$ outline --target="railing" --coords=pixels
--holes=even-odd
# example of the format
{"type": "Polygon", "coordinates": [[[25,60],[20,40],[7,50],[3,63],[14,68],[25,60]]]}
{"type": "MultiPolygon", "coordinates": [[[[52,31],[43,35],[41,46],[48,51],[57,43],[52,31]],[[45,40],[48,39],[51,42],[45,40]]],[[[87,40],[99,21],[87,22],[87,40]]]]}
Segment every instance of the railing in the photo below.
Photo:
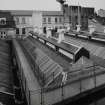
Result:
{"type": "Polygon", "coordinates": [[[95,40],[96,41],[105,42],[105,33],[98,32],[94,31],[96,32],[93,32],[93,34],[89,34],[89,32],[87,31],[80,31],[80,32],[76,34],[77,33],[70,32],[72,33],[65,33],[65,35],[69,35],[74,36],[72,37],[77,36],[83,38],[90,39],[94,41],[95,40]],[[74,35],[72,35],[72,34],[73,34],[74,35]]]}
{"type": "MultiPolygon", "coordinates": [[[[42,105],[52,105],[56,103],[58,103],[64,101],[69,98],[72,98],[78,95],[83,95],[81,94],[85,92],[85,95],[83,97],[88,94],[91,94],[92,91],[89,90],[99,91],[97,89],[97,87],[104,88],[105,82],[105,68],[102,69],[102,71],[100,70],[99,69],[97,73],[97,69],[98,65],[92,65],[94,66],[90,66],[90,67],[74,71],[68,73],[72,74],[78,72],[80,72],[81,73],[83,77],[81,77],[81,76],[76,79],[78,80],[72,80],[72,82],[68,82],[65,84],[61,83],[58,87],[54,88],[50,87],[45,87],[47,88],[42,87],[41,89],[34,90],[30,90],[28,87],[27,79],[26,79],[22,82],[26,82],[22,84],[24,84],[24,87],[27,98],[29,105],[35,105],[33,104],[42,105]],[[91,70],[92,73],[87,76],[84,77],[83,75],[83,71],[86,71],[83,69],[88,69],[88,68],[93,70],[91,70]],[[101,73],[98,73],[99,72],[101,73]]],[[[20,62],[21,68],[22,66],[20,62]]],[[[22,75],[25,75],[23,73],[22,73],[22,75]]],[[[58,84],[57,80],[56,83],[58,84]]],[[[23,76],[21,76],[23,77],[25,76],[23,76]]]]}
{"type": "MultiPolygon", "coordinates": [[[[29,91],[29,99],[30,99],[32,94],[36,96],[34,97],[36,97],[40,100],[36,100],[38,101],[38,105],[48,105],[45,103],[49,103],[47,102],[49,99],[51,102],[52,103],[54,104],[59,102],[58,99],[57,101],[54,96],[53,98],[53,93],[51,92],[53,92],[58,96],[59,96],[60,101],[62,101],[66,99],[67,97],[70,98],[82,93],[92,89],[94,89],[99,86],[103,85],[104,84],[98,85],[98,84],[97,80],[98,76],[103,75],[105,75],[105,67],[103,71],[98,71],[98,72],[97,74],[97,70],[96,70],[98,66],[99,65],[92,65],[94,66],[89,66],[91,67],[84,68],[85,70],[79,69],[79,70],[68,72],[68,76],[70,74],[72,75],[76,73],[76,72],[80,72],[78,73],[77,74],[77,78],[75,74],[74,78],[74,80],[72,76],[72,78],[68,80],[66,84],[60,83],[61,84],[56,86],[55,84],[55,87],[51,86],[53,87],[48,87],[44,88],[42,85],[42,88],[35,91],[29,91]],[[71,85],[72,87],[75,83],[76,86],[76,83],[78,87],[77,90],[79,91],[74,91],[74,93],[72,92],[73,90],[71,89],[71,85]],[[93,86],[87,87],[86,86],[86,82],[88,85],[88,80],[91,80],[92,78],[93,83],[91,85],[93,86]],[[70,92],[68,92],[73,94],[71,95],[69,95],[67,91],[69,89],[70,92]],[[53,101],[53,99],[54,97],[55,103],[52,101],[51,101],[52,99],[53,101]],[[90,69],[92,70],[87,70],[85,69],[90,69]],[[89,73],[88,75],[87,73],[88,71],[89,73]],[[86,73],[86,74],[85,76],[84,73],[86,73]],[[48,98],[51,97],[50,99],[48,98]]],[[[53,76],[53,74],[54,74],[53,72],[50,76],[54,77],[53,76]]],[[[32,103],[30,100],[29,103],[32,103]]],[[[33,70],[35,69],[34,67],[33,70]]]]}
{"type": "MultiPolygon", "coordinates": [[[[58,88],[52,89],[48,91],[45,91],[49,89],[47,88],[45,88],[39,89],[35,91],[29,91],[32,96],[32,94],[35,95],[35,98],[36,96],[38,100],[36,100],[37,105],[46,105],[58,103],[64,101],[66,101],[66,99],[76,97],[74,96],[81,95],[82,98],[82,93],[86,92],[85,93],[85,95],[83,95],[83,97],[87,95],[92,93],[93,92],[98,91],[97,88],[100,87],[100,89],[103,88],[105,88],[103,85],[105,85],[105,80],[104,78],[103,83],[99,83],[97,82],[103,78],[98,79],[100,78],[98,77],[102,76],[100,75],[105,76],[105,69],[104,72],[100,74],[96,74],[95,70],[95,66],[92,71],[93,72],[92,76],[90,76],[86,78],[82,77],[84,78],[78,78],[76,81],[68,83],[69,84],[64,84],[62,83],[58,88]],[[89,80],[90,82],[92,84],[89,84],[89,80]],[[93,90],[95,91],[92,91],[93,90]]],[[[82,70],[81,71],[82,73],[82,70]]],[[[79,100],[79,97],[78,98],[79,100]]]]}

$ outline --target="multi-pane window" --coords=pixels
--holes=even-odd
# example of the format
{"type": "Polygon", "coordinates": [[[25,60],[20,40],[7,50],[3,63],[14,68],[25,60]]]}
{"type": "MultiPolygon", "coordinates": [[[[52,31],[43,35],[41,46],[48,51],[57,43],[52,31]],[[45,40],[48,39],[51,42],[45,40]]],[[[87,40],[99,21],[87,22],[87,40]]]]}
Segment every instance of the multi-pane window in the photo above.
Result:
{"type": "Polygon", "coordinates": [[[46,23],[46,18],[43,18],[43,23],[46,23]]]}
{"type": "Polygon", "coordinates": [[[26,17],[22,17],[22,24],[25,24],[26,23],[25,18],[26,17]]]}
{"type": "Polygon", "coordinates": [[[19,24],[19,17],[16,17],[16,24],[19,24]]]}
{"type": "Polygon", "coordinates": [[[25,32],[25,28],[22,28],[22,34],[23,34],[27,33],[25,32]]]}
{"type": "Polygon", "coordinates": [[[60,16],[59,20],[59,23],[62,23],[62,18],[60,16]]]}
{"type": "Polygon", "coordinates": [[[16,28],[16,34],[19,34],[19,28],[16,28]]]}
{"type": "Polygon", "coordinates": [[[51,23],[51,18],[49,16],[48,20],[48,23],[51,23]]]}
{"type": "Polygon", "coordinates": [[[59,22],[58,21],[57,17],[56,19],[55,17],[55,23],[59,22]]]}

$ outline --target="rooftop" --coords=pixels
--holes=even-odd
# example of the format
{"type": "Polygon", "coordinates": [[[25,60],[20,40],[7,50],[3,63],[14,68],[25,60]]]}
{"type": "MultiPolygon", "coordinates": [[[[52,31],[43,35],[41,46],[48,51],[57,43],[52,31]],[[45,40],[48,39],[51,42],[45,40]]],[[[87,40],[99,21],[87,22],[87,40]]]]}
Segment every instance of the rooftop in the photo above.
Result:
{"type": "MultiPolygon", "coordinates": [[[[41,78],[37,80],[39,81],[39,84],[43,84],[41,83],[40,82],[46,83],[42,85],[47,89],[44,90],[49,91],[53,89],[57,88],[60,86],[61,86],[64,76],[63,78],[63,74],[67,73],[67,84],[76,80],[81,77],[81,78],[84,77],[89,77],[87,76],[89,75],[84,72],[93,72],[92,69],[93,71],[93,66],[94,66],[92,61],[90,59],[83,57],[79,58],[81,59],[77,61],[78,62],[72,64],[61,55],[50,49],[49,47],[45,46],[41,43],[35,39],[33,39],[30,37],[26,38],[23,42],[22,40],[22,43],[25,49],[25,46],[27,46],[27,49],[30,54],[32,58],[36,63],[38,67],[36,68],[39,68],[39,71],[37,71],[38,78],[42,74],[42,76],[45,76],[45,78],[41,78]],[[70,75],[73,75],[75,77],[74,75],[78,76],[77,77],[72,79],[71,78],[72,76],[70,75]],[[81,73],[81,69],[84,67],[83,71],[84,73],[84,74],[81,73]],[[79,67],[78,69],[77,71],[77,67],[79,67]],[[87,75],[84,75],[85,74],[87,75]]],[[[103,68],[102,69],[103,71],[103,68]]]]}
{"type": "Polygon", "coordinates": [[[63,16],[63,12],[61,11],[42,11],[43,15],[46,16],[63,16]]]}
{"type": "Polygon", "coordinates": [[[13,90],[12,85],[13,84],[12,71],[10,69],[10,65],[11,65],[10,61],[9,48],[8,44],[4,41],[0,40],[0,46],[1,44],[0,49],[0,91],[3,93],[8,92],[9,93],[13,93],[13,90]]]}
{"type": "Polygon", "coordinates": [[[43,16],[60,16],[64,14],[60,11],[42,11],[28,10],[0,10],[3,12],[10,12],[12,15],[17,16],[32,16],[32,14],[34,11],[37,12],[42,12],[43,14],[43,16]]]}

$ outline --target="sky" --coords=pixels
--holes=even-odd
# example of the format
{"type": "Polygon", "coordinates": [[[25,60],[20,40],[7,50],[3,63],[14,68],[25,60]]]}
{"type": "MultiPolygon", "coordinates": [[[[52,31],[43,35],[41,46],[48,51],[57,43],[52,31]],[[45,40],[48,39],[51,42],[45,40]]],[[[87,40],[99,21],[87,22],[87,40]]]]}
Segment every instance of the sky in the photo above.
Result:
{"type": "MultiPolygon", "coordinates": [[[[57,2],[55,1],[57,0],[0,0],[0,10],[60,10],[60,4],[57,2]]],[[[96,11],[99,9],[105,9],[105,0],[66,0],[67,4],[72,5],[78,5],[79,2],[79,5],[84,6],[90,7],[94,7],[96,11]]]]}

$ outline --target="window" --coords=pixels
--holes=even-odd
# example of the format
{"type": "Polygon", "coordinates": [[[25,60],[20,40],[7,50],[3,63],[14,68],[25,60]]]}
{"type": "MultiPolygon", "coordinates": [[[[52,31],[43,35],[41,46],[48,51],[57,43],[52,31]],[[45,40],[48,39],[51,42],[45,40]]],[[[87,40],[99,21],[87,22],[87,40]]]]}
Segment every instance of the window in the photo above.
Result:
{"type": "Polygon", "coordinates": [[[1,20],[0,24],[1,22],[1,25],[5,25],[5,20],[1,20]]]}
{"type": "Polygon", "coordinates": [[[16,20],[16,24],[19,24],[19,18],[17,16],[16,20]]]}
{"type": "Polygon", "coordinates": [[[0,18],[0,25],[6,25],[6,18],[0,18]]]}
{"type": "Polygon", "coordinates": [[[24,16],[22,19],[22,24],[25,24],[26,23],[25,18],[24,16]]]}
{"type": "Polygon", "coordinates": [[[55,18],[55,23],[57,23],[57,18],[55,18]]]}
{"type": "Polygon", "coordinates": [[[19,28],[16,29],[16,34],[19,34],[19,28]]]}
{"type": "Polygon", "coordinates": [[[25,34],[25,28],[22,28],[22,34],[25,34]]]}
{"type": "Polygon", "coordinates": [[[59,23],[62,23],[62,18],[60,16],[59,20],[59,23]]]}
{"type": "Polygon", "coordinates": [[[51,18],[48,18],[48,23],[51,23],[51,18]]]}
{"type": "Polygon", "coordinates": [[[46,18],[43,18],[43,23],[46,23],[46,18]]]}

